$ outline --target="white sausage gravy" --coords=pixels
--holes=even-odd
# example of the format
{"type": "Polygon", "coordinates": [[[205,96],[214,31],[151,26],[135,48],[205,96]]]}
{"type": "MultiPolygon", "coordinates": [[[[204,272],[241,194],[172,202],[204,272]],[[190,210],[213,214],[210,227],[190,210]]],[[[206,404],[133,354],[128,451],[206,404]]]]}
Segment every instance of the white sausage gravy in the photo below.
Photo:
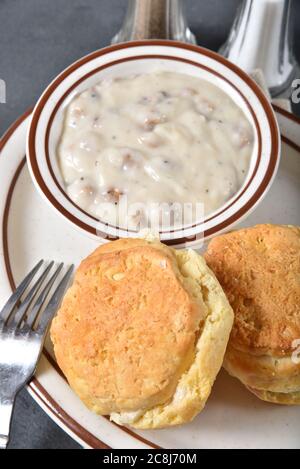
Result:
{"type": "MultiPolygon", "coordinates": [[[[66,107],[64,125],[57,151],[60,169],[67,194],[77,205],[90,214],[108,223],[114,223],[121,197],[126,196],[128,205],[134,208],[118,222],[132,227],[149,216],[149,210],[133,205],[137,203],[152,204],[151,213],[156,212],[162,226],[162,213],[167,212],[173,203],[204,203],[205,216],[218,209],[240,189],[246,177],[253,148],[253,128],[243,112],[225,92],[207,81],[196,77],[173,72],[159,71],[150,73],[103,80],[95,86],[75,96],[66,107]]],[[[173,216],[173,225],[181,222],[175,209],[173,216]]]]}

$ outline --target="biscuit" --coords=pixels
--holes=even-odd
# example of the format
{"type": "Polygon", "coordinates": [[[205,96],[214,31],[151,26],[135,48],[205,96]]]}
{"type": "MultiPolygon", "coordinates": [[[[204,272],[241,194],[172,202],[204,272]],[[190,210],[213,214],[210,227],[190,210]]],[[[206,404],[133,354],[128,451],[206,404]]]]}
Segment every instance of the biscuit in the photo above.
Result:
{"type": "Polygon", "coordinates": [[[51,326],[51,336],[57,361],[73,389],[90,409],[101,415],[109,414],[113,420],[139,428],[155,428],[184,423],[192,419],[203,407],[209,395],[216,376],[221,366],[233,321],[233,312],[216,278],[199,255],[193,251],[176,251],[158,242],[138,239],[124,239],[106,244],[98,248],[79,265],[73,284],[66,294],[61,307],[51,326]]]}
{"type": "Polygon", "coordinates": [[[224,366],[230,374],[236,377],[259,397],[266,401],[289,404],[300,404],[300,363],[293,359],[293,353],[300,336],[300,231],[299,227],[271,225],[260,225],[232,232],[218,237],[210,241],[205,256],[207,263],[215,273],[223,288],[234,311],[235,319],[233,328],[224,361],[224,366]]]}

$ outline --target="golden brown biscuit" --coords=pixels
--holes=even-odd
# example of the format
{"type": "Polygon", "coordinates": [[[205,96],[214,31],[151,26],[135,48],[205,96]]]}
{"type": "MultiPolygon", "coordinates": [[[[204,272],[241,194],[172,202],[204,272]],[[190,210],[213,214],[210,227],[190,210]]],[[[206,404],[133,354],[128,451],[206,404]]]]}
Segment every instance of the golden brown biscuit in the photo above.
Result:
{"type": "Polygon", "coordinates": [[[192,251],[176,251],[158,242],[131,239],[117,241],[103,245],[82,262],[76,273],[74,283],[67,293],[60,310],[51,327],[51,335],[57,360],[72,387],[89,408],[100,414],[109,414],[116,421],[141,428],[153,428],[185,422],[193,418],[203,407],[222,362],[233,320],[233,313],[219,284],[200,256],[192,251]]]}
{"type": "Polygon", "coordinates": [[[277,404],[290,405],[299,405],[300,401],[300,391],[298,392],[289,392],[291,393],[282,392],[284,393],[259,390],[254,388],[249,388],[248,386],[249,391],[256,395],[259,399],[269,402],[277,404]]]}
{"type": "Polygon", "coordinates": [[[300,404],[300,363],[293,359],[293,353],[300,335],[300,228],[291,226],[259,225],[254,227],[233,232],[217,237],[209,243],[205,258],[208,264],[215,273],[223,288],[235,313],[235,319],[223,366],[234,376],[238,378],[259,397],[272,402],[296,404],[300,404]]]}

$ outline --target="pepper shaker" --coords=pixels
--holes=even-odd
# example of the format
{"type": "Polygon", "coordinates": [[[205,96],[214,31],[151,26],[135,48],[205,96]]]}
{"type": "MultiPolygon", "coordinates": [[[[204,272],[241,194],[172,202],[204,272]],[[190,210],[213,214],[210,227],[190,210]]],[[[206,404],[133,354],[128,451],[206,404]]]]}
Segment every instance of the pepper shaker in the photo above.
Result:
{"type": "Polygon", "coordinates": [[[134,40],[151,39],[169,39],[192,43],[196,43],[195,37],[188,27],[182,0],[128,0],[127,12],[122,26],[119,32],[112,38],[112,43],[125,42],[134,40]]]}

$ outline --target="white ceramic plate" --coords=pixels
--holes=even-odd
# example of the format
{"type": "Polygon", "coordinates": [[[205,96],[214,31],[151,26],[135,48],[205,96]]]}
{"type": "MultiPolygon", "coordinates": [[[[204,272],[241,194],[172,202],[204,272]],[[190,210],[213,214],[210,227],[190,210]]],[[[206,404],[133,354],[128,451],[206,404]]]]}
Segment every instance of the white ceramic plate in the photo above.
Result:
{"type": "MultiPolygon", "coordinates": [[[[51,346],[48,340],[36,374],[28,388],[30,393],[41,406],[65,431],[86,448],[147,448],[152,447],[175,448],[300,448],[300,407],[275,406],[260,401],[223,370],[218,377],[211,396],[204,411],[190,424],[177,428],[163,430],[134,432],[117,426],[103,417],[99,417],[89,412],[74,394],[56,367],[52,354],[51,346]]],[[[36,261],[43,257],[76,263],[97,246],[97,242],[81,234],[49,208],[36,192],[30,179],[25,160],[25,137],[30,117],[25,115],[11,128],[1,141],[0,170],[1,177],[0,196],[1,249],[0,256],[0,301],[2,305],[11,292],[13,285],[19,281],[36,261]]],[[[285,131],[285,139],[280,167],[276,180],[265,199],[244,224],[248,226],[258,223],[288,223],[300,225],[299,203],[300,199],[300,122],[287,113],[277,110],[285,131]]]]}

